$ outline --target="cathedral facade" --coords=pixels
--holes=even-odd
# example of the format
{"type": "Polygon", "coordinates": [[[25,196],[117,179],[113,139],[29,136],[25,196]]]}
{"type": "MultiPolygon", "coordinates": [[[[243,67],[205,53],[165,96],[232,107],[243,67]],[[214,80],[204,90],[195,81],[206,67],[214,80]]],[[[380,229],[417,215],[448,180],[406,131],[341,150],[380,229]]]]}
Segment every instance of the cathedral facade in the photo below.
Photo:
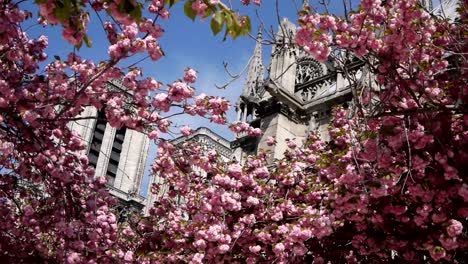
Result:
{"type": "MultiPolygon", "coordinates": [[[[243,91],[236,105],[237,121],[248,122],[251,126],[262,129],[263,135],[259,138],[252,138],[240,136],[232,142],[233,154],[237,160],[243,160],[247,155],[254,154],[261,150],[270,151],[272,159],[281,158],[286,148],[286,139],[294,140],[300,144],[306,137],[308,132],[314,131],[320,134],[323,139],[328,139],[327,127],[331,119],[331,111],[334,106],[341,104],[347,105],[352,99],[351,89],[352,85],[334,65],[331,61],[320,63],[295,46],[293,41],[296,30],[296,26],[285,18],[280,24],[275,43],[272,49],[270,64],[264,68],[262,53],[262,34],[258,34],[253,56],[250,62],[249,69],[243,91]],[[269,137],[274,137],[278,143],[274,146],[269,146],[265,143],[269,137]]],[[[358,59],[347,62],[347,74],[359,78],[363,77],[362,64],[358,59]]]]}

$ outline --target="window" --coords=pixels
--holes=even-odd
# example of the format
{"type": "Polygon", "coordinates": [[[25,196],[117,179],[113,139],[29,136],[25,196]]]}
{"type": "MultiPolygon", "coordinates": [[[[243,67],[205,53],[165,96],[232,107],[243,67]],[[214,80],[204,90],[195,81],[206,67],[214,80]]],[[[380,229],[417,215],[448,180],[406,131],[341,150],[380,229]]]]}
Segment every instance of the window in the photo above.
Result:
{"type": "Polygon", "coordinates": [[[305,58],[297,62],[296,73],[296,77],[295,81],[296,85],[300,85],[314,80],[314,79],[318,78],[323,75],[322,65],[315,60],[311,58],[305,58]]]}
{"type": "Polygon", "coordinates": [[[117,129],[114,138],[111,151],[109,158],[109,161],[106,174],[108,184],[112,185],[114,184],[117,173],[120,160],[120,155],[122,150],[122,146],[125,138],[126,129],[124,126],[123,128],[117,129]]]}
{"type": "Polygon", "coordinates": [[[94,132],[91,143],[90,148],[88,155],[89,163],[91,166],[96,167],[100,152],[103,138],[107,123],[104,111],[99,111],[97,116],[97,120],[95,125],[94,132]]]}

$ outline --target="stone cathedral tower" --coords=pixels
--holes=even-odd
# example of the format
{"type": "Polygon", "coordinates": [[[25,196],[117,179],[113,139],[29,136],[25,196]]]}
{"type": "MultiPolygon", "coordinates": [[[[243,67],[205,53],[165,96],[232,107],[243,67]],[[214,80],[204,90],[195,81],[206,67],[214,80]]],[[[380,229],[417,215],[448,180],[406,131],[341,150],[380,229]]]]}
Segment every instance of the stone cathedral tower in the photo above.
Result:
{"type": "MultiPolygon", "coordinates": [[[[108,188],[111,194],[119,199],[119,209],[123,211],[130,210],[141,210],[145,204],[145,198],[140,193],[149,146],[149,139],[145,134],[126,128],[115,129],[107,123],[104,112],[100,111],[93,107],[87,107],[80,116],[87,117],[96,117],[96,119],[85,119],[73,122],[69,126],[74,130],[87,142],[87,153],[90,165],[95,166],[95,176],[106,176],[108,188]]],[[[125,89],[119,80],[114,80],[106,85],[119,87],[121,89],[125,89]]]]}
{"type": "MultiPolygon", "coordinates": [[[[247,122],[263,131],[263,135],[258,139],[240,135],[231,145],[234,150],[234,157],[238,160],[243,160],[246,155],[253,154],[262,149],[272,152],[272,158],[281,158],[286,148],[286,139],[294,140],[300,144],[305,138],[308,131],[316,131],[326,140],[328,136],[327,127],[330,120],[331,108],[336,105],[346,103],[351,100],[351,89],[350,85],[333,66],[331,62],[320,63],[306,54],[294,45],[294,35],[296,31],[296,26],[285,18],[280,25],[276,37],[276,43],[272,49],[271,58],[265,79],[261,45],[262,37],[259,33],[253,55],[250,61],[249,70],[242,94],[239,99],[236,106],[238,121],[247,122]],[[276,137],[278,144],[274,146],[269,146],[265,143],[270,136],[276,137]]],[[[359,61],[350,61],[348,71],[354,74],[361,74],[359,61]]]]}

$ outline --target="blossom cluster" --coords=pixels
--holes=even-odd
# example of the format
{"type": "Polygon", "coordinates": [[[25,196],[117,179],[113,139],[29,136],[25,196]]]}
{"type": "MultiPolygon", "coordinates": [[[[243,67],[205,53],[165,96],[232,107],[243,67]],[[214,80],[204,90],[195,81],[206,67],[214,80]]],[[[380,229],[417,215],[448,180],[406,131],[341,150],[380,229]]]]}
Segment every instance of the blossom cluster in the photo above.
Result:
{"type": "MultiPolygon", "coordinates": [[[[187,68],[182,77],[166,87],[153,78],[144,78],[140,68],[121,69],[119,62],[136,54],[145,53],[155,61],[164,55],[158,41],[164,31],[157,21],[138,15],[141,7],[139,1],[38,1],[43,24],[62,24],[64,38],[75,46],[87,41],[86,30],[90,18],[81,5],[112,15],[112,20],[102,22],[109,42],[108,60],[97,63],[73,53],[47,61],[48,37],[30,38],[22,29],[22,24],[33,16],[14,1],[4,0],[0,12],[0,186],[0,259],[10,262],[123,263],[141,262],[190,263],[290,263],[428,262],[463,263],[467,258],[468,182],[468,120],[465,111],[468,100],[466,83],[467,45],[463,38],[467,31],[466,1],[460,1],[460,17],[454,23],[423,10],[415,0],[403,1],[363,0],[358,11],[351,14],[348,21],[329,15],[301,13],[301,27],[296,35],[296,42],[320,61],[328,60],[331,50],[336,47],[354,54],[371,74],[371,82],[357,84],[353,91],[367,96],[353,98],[354,107],[335,109],[329,130],[330,140],[325,142],[312,132],[303,144],[289,139],[284,157],[271,163],[269,153],[260,151],[242,161],[222,161],[218,153],[187,141],[178,147],[160,138],[161,134],[169,132],[171,123],[168,117],[176,107],[186,114],[206,117],[216,123],[225,124],[230,103],[222,97],[196,93],[197,71],[187,68]],[[78,119],[86,106],[103,110],[110,125],[116,128],[125,127],[146,133],[158,143],[158,157],[152,165],[152,172],[162,179],[165,185],[152,185],[153,193],[163,193],[147,217],[133,215],[123,224],[114,208],[116,201],[107,192],[104,177],[94,177],[95,172],[85,154],[86,144],[68,124],[78,119]],[[119,79],[126,88],[123,92],[106,84],[119,79]]],[[[148,3],[148,13],[169,20],[168,1],[154,0],[148,3]]],[[[188,1],[197,15],[206,15],[211,5],[220,5],[221,1],[196,1],[188,1]]],[[[236,133],[259,137],[261,130],[244,123],[235,123],[230,127],[236,133]]],[[[191,127],[185,126],[179,130],[184,135],[191,135],[191,127]]],[[[267,138],[267,145],[279,144],[274,138],[267,138]]]]}

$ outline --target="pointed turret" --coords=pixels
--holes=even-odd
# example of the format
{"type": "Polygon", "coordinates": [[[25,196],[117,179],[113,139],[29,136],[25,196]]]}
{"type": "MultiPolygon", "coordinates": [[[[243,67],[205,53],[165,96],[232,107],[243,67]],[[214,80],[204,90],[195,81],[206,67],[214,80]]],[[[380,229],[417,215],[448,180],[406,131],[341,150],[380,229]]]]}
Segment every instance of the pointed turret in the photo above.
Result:
{"type": "Polygon", "coordinates": [[[264,70],[262,52],[262,26],[260,26],[256,40],[256,43],[254,51],[250,61],[247,76],[242,95],[245,97],[254,97],[256,100],[260,96],[259,91],[261,88],[264,76],[264,70]]]}
{"type": "MultiPolygon", "coordinates": [[[[243,91],[236,105],[237,117],[237,121],[249,123],[252,127],[259,128],[260,121],[257,117],[257,112],[259,105],[259,103],[264,95],[265,91],[264,86],[264,70],[262,52],[262,26],[260,26],[256,41],[254,52],[249,62],[247,75],[245,85],[244,83],[243,91]]],[[[234,150],[234,157],[242,163],[246,155],[255,154],[256,152],[257,138],[248,136],[246,133],[241,133],[237,135],[237,139],[231,143],[231,146],[234,150]]]]}
{"type": "Polygon", "coordinates": [[[269,69],[269,78],[271,82],[275,84],[276,87],[292,94],[294,93],[294,82],[296,57],[297,49],[294,44],[294,35],[296,31],[295,25],[287,19],[285,17],[279,25],[278,33],[276,35],[276,43],[272,46],[271,63],[269,69]]]}
{"type": "Polygon", "coordinates": [[[252,56],[249,62],[247,75],[245,84],[244,85],[243,91],[237,103],[236,109],[237,111],[237,121],[246,122],[250,122],[255,119],[256,109],[259,102],[265,90],[263,86],[264,74],[264,70],[262,52],[262,31],[263,29],[261,25],[256,39],[256,43],[254,51],[252,56]]]}

